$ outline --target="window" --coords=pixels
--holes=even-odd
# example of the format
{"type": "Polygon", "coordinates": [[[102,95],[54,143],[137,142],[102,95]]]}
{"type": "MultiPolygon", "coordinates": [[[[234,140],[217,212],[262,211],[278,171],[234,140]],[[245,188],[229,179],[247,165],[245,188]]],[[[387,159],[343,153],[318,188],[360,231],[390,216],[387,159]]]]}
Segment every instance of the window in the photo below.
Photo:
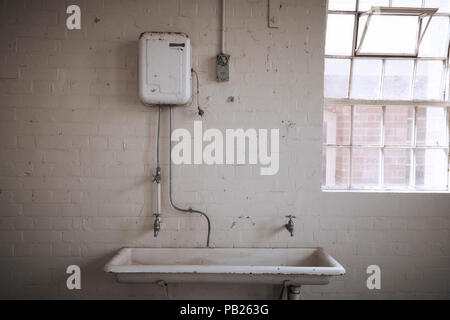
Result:
{"type": "Polygon", "coordinates": [[[358,55],[381,55],[416,56],[421,43],[432,20],[434,14],[437,12],[437,8],[411,8],[389,7],[372,7],[369,11],[360,13],[358,20],[358,37],[357,46],[355,52],[358,55]]]}
{"type": "Polygon", "coordinates": [[[325,50],[323,150],[323,190],[353,190],[449,192],[449,132],[450,112],[449,89],[449,51],[450,1],[430,0],[329,0],[327,30],[325,50]]]}

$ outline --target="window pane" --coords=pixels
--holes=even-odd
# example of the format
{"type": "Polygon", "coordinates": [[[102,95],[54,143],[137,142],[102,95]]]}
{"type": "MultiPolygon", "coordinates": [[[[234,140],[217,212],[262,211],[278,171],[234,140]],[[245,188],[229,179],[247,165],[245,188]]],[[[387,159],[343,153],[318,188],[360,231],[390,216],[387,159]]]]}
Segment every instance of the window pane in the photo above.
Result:
{"type": "Polygon", "coordinates": [[[411,149],[384,149],[384,180],[385,186],[390,187],[403,187],[405,188],[409,186],[410,182],[411,156],[411,149]]]}
{"type": "Polygon", "coordinates": [[[325,70],[324,89],[324,93],[325,97],[330,98],[347,98],[348,96],[349,79],[350,67],[350,59],[325,59],[325,70]]]}
{"type": "Polygon", "coordinates": [[[354,112],[353,140],[353,145],[361,145],[365,144],[374,145],[379,145],[381,142],[382,109],[381,107],[363,106],[356,106],[354,112]]]}
{"type": "Polygon", "coordinates": [[[396,100],[407,99],[409,98],[410,87],[413,70],[414,62],[411,60],[386,60],[385,65],[385,72],[383,86],[383,98],[396,100]]]}
{"type": "Polygon", "coordinates": [[[352,98],[369,99],[374,99],[378,98],[381,74],[382,65],[381,60],[367,59],[355,59],[353,68],[352,89],[351,96],[352,98]]]}
{"type": "Polygon", "coordinates": [[[392,0],[392,7],[413,7],[418,8],[422,7],[422,0],[392,0]]]}
{"type": "MultiPolygon", "coordinates": [[[[419,57],[445,57],[447,56],[449,24],[449,17],[442,17],[436,16],[433,17],[429,26],[421,43],[419,50],[419,57]]],[[[423,24],[425,27],[429,18],[425,18],[423,24]]]]}
{"type": "MultiPolygon", "coordinates": [[[[367,30],[365,38],[359,52],[361,54],[415,54],[417,38],[418,22],[418,17],[410,16],[387,16],[373,15],[367,30]]],[[[359,20],[359,29],[364,29],[366,24],[362,24],[363,20],[359,20]]],[[[362,32],[359,32],[358,43],[358,47],[362,37],[362,32]]]]}
{"type": "Polygon", "coordinates": [[[442,61],[418,61],[417,66],[416,77],[414,87],[414,98],[426,100],[427,99],[435,99],[442,100],[443,96],[441,92],[441,85],[443,65],[442,61]]]}
{"type": "Polygon", "coordinates": [[[422,146],[447,146],[448,142],[446,138],[447,137],[446,118],[446,111],[444,108],[432,107],[426,108],[418,108],[417,113],[417,145],[422,146]]]}
{"type": "Polygon", "coordinates": [[[360,0],[359,3],[359,11],[365,11],[369,10],[372,6],[389,6],[389,0],[360,0]]]}
{"type": "Polygon", "coordinates": [[[450,11],[450,1],[448,0],[425,0],[425,7],[428,8],[439,8],[438,12],[445,13],[449,13],[450,11]]]}
{"type": "Polygon", "coordinates": [[[362,15],[364,16],[360,16],[358,22],[358,28],[357,41],[357,45],[359,45],[359,42],[362,35],[363,31],[367,21],[367,15],[362,15]]]}
{"type": "Polygon", "coordinates": [[[330,187],[334,187],[343,188],[348,187],[349,183],[349,167],[350,153],[348,148],[343,148],[325,147],[323,155],[323,182],[324,186],[330,187]]]}
{"type": "Polygon", "coordinates": [[[351,55],[352,51],[353,38],[354,22],[354,15],[332,14],[328,14],[326,37],[326,41],[325,52],[328,55],[351,55]]]}
{"type": "Polygon", "coordinates": [[[446,188],[447,184],[447,175],[448,177],[447,169],[448,161],[446,153],[444,150],[436,149],[418,149],[416,152],[416,186],[420,187],[429,188],[438,188],[442,189],[446,188]]]}
{"type": "Polygon", "coordinates": [[[329,0],[328,5],[328,9],[331,10],[351,11],[354,11],[356,7],[356,0],[329,0]]]}
{"type": "Polygon", "coordinates": [[[323,140],[325,144],[350,145],[351,118],[351,107],[347,106],[324,106],[324,127],[323,140]]]}
{"type": "Polygon", "coordinates": [[[379,184],[380,158],[380,150],[377,148],[355,148],[352,152],[352,185],[361,187],[366,186],[375,186],[379,184]]]}
{"type": "Polygon", "coordinates": [[[414,107],[398,106],[387,106],[385,114],[385,145],[411,145],[413,132],[414,111],[414,107]]]}

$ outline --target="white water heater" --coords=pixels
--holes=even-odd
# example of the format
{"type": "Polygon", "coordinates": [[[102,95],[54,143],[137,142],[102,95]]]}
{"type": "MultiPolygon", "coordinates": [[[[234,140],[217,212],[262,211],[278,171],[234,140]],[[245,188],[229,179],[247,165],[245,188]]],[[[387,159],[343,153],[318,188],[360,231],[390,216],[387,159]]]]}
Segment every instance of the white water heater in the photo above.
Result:
{"type": "Polygon", "coordinates": [[[143,103],[152,105],[165,104],[184,104],[188,103],[191,97],[191,50],[189,37],[185,33],[163,32],[143,32],[139,39],[139,96],[143,103]]]}

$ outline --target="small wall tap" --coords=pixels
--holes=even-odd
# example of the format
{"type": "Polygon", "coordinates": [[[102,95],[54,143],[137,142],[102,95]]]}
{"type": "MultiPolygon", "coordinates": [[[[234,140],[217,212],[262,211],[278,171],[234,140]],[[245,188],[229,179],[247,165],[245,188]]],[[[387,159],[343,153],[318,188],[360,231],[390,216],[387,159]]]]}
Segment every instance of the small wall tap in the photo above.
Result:
{"type": "Polygon", "coordinates": [[[285,217],[290,219],[289,220],[287,224],[285,224],[285,228],[287,229],[291,236],[292,238],[294,234],[294,223],[292,219],[296,218],[296,217],[292,215],[289,215],[285,217]]]}
{"type": "Polygon", "coordinates": [[[154,225],[154,237],[157,237],[160,230],[160,222],[161,224],[160,218],[160,214],[156,213],[158,214],[154,214],[155,218],[154,225]]]}

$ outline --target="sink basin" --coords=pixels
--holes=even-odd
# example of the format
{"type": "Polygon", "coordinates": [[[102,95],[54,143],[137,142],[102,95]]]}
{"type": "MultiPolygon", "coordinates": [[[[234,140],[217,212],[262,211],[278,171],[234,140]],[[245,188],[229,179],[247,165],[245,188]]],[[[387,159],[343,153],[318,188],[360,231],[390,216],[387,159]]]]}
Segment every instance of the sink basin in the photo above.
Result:
{"type": "Polygon", "coordinates": [[[332,276],[345,275],[345,269],[334,259],[321,248],[122,248],[104,267],[105,271],[116,275],[117,281],[127,283],[154,283],[161,281],[168,283],[202,282],[219,283],[223,282],[236,283],[282,284],[286,279],[291,285],[318,284],[327,284],[332,276]]]}

